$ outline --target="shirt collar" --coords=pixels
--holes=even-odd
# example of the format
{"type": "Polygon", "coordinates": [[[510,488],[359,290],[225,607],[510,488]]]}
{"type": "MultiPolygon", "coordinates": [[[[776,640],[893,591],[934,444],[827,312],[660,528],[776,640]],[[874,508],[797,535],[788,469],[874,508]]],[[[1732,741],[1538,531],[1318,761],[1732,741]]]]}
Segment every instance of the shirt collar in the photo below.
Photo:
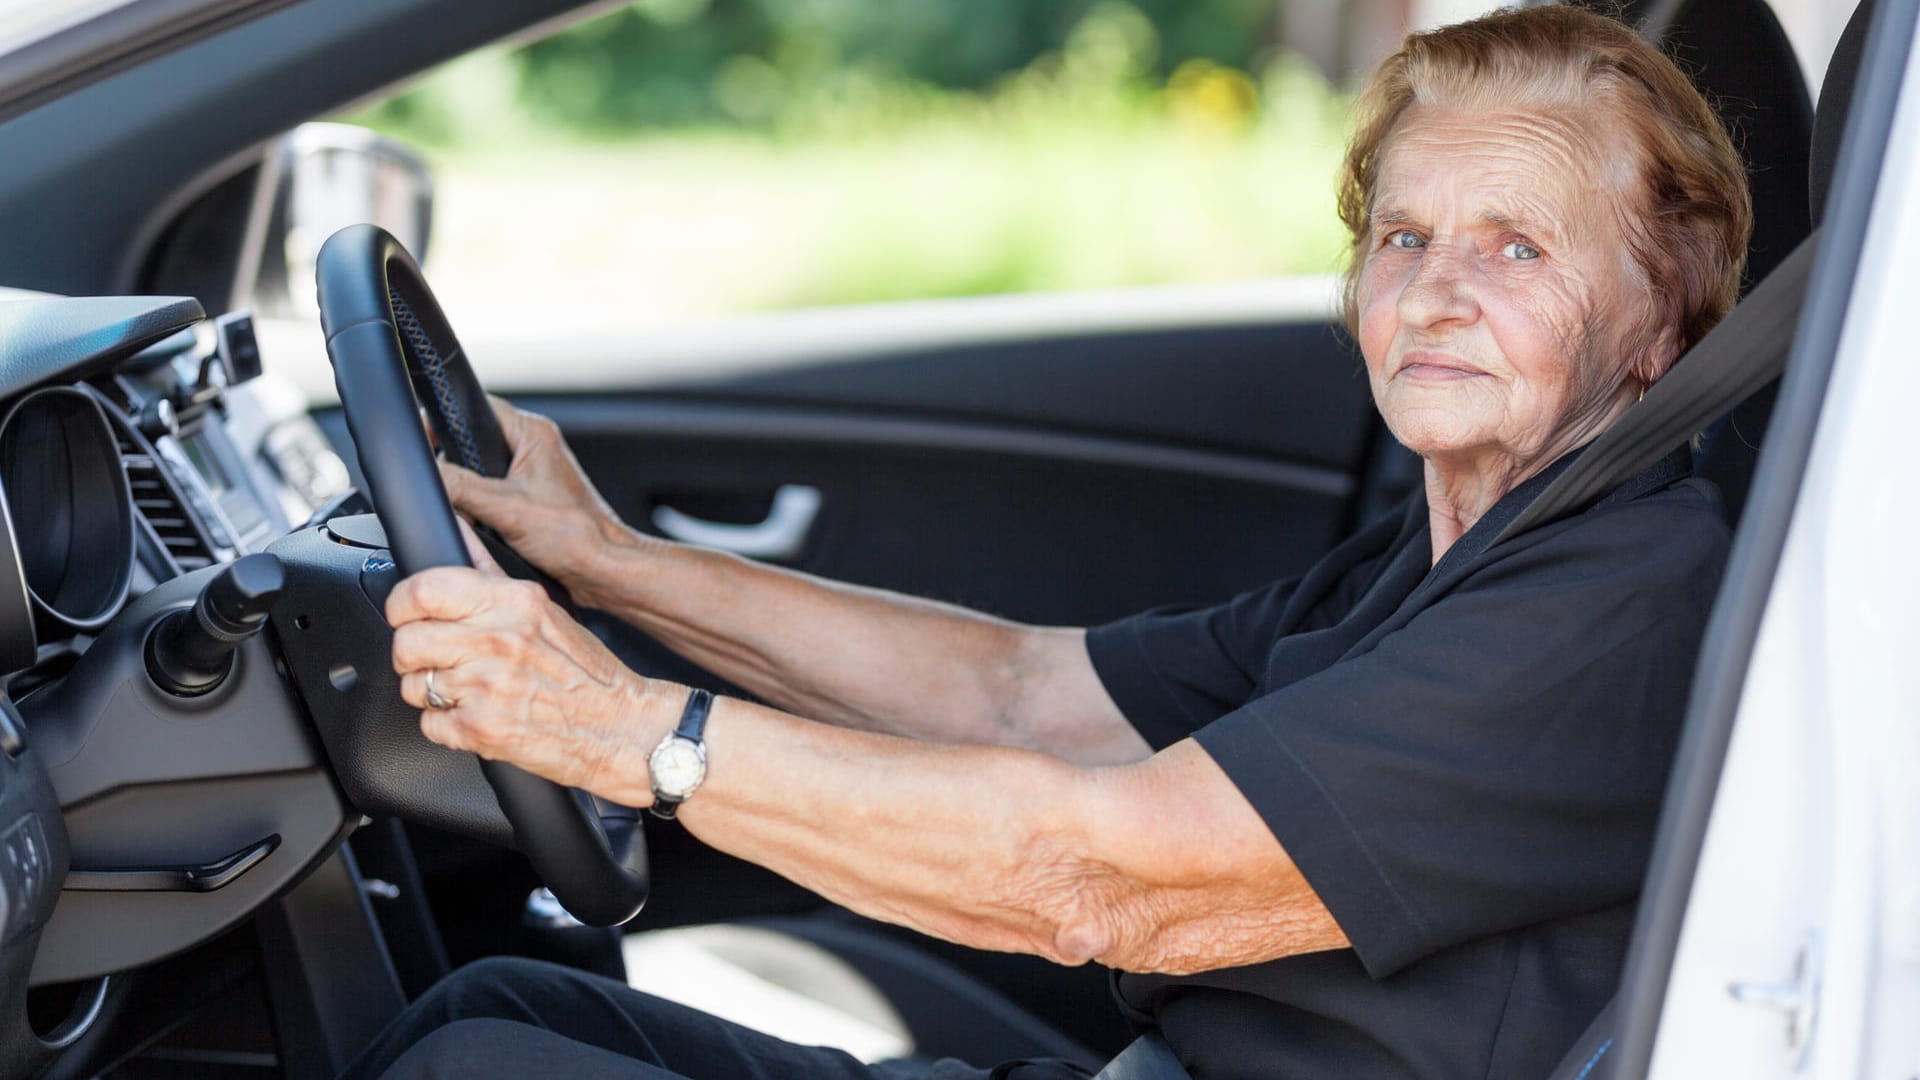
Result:
{"type": "MultiPolygon", "coordinates": [[[[1430,578],[1437,578],[1444,572],[1474,561],[1486,553],[1501,534],[1539,494],[1573,463],[1587,448],[1583,446],[1566,453],[1505,495],[1448,549],[1434,568],[1430,578]]],[[[1692,476],[1691,449],[1683,445],[1616,488],[1594,506],[1601,506],[1632,500],[1692,476]]],[[[1417,497],[1424,511],[1424,497],[1417,497]]]]}

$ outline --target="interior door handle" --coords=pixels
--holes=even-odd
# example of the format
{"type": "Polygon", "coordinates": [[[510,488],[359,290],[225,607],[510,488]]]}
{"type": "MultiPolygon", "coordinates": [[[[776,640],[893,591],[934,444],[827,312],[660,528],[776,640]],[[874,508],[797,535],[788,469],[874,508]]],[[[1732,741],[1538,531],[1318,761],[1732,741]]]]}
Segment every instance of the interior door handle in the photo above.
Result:
{"type": "Polygon", "coordinates": [[[657,506],[652,513],[651,522],[664,535],[675,540],[699,546],[723,549],[746,557],[766,559],[789,559],[799,554],[822,505],[822,495],[818,488],[802,485],[782,485],[776,491],[767,517],[757,524],[739,525],[713,522],[697,518],[668,506],[657,506]]]}

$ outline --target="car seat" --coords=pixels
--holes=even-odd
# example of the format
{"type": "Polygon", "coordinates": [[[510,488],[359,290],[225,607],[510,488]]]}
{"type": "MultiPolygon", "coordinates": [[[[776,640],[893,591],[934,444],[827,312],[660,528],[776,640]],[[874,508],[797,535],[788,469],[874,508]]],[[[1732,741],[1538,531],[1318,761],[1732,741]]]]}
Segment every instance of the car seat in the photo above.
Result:
{"type": "MultiPolygon", "coordinates": [[[[1747,161],[1755,220],[1742,294],[1769,273],[1811,232],[1813,221],[1807,202],[1815,114],[1798,59],[1777,18],[1764,0],[1683,0],[1650,4],[1640,23],[1642,34],[1662,45],[1715,106],[1747,161]]],[[[1738,525],[1778,387],[1776,380],[1707,428],[1695,451],[1695,472],[1720,488],[1730,524],[1738,525]]]]}

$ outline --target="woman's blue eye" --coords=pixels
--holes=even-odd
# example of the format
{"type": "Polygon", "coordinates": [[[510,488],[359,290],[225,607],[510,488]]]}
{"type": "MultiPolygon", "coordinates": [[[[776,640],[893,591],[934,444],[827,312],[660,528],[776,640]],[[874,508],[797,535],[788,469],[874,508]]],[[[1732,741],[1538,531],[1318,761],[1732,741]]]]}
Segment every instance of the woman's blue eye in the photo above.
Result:
{"type": "Polygon", "coordinates": [[[1390,235],[1387,240],[1389,246],[1408,250],[1421,248],[1425,246],[1425,241],[1416,233],[1410,230],[1400,230],[1390,235]]]}
{"type": "Polygon", "coordinates": [[[1540,258],[1541,254],[1537,249],[1523,242],[1514,241],[1506,244],[1501,250],[1503,255],[1515,260],[1531,260],[1540,258]]]}

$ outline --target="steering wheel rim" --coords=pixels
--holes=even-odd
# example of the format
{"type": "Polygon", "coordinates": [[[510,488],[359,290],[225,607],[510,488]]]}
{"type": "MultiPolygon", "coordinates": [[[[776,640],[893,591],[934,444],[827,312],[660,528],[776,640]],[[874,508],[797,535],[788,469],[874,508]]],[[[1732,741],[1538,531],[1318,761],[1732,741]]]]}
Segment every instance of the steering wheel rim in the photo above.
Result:
{"type": "MultiPolygon", "coordinates": [[[[413,257],[390,234],[373,225],[353,225],[336,232],[319,250],[316,272],[322,327],[342,406],[371,499],[401,573],[410,575],[437,566],[472,566],[419,417],[423,409],[441,446],[460,464],[490,476],[503,476],[513,456],[483,391],[413,257]]],[[[637,915],[648,895],[649,879],[644,834],[638,814],[623,808],[598,809],[592,797],[502,762],[481,759],[481,769],[511,826],[516,843],[560,903],[579,920],[592,926],[615,926],[637,915]]]]}

